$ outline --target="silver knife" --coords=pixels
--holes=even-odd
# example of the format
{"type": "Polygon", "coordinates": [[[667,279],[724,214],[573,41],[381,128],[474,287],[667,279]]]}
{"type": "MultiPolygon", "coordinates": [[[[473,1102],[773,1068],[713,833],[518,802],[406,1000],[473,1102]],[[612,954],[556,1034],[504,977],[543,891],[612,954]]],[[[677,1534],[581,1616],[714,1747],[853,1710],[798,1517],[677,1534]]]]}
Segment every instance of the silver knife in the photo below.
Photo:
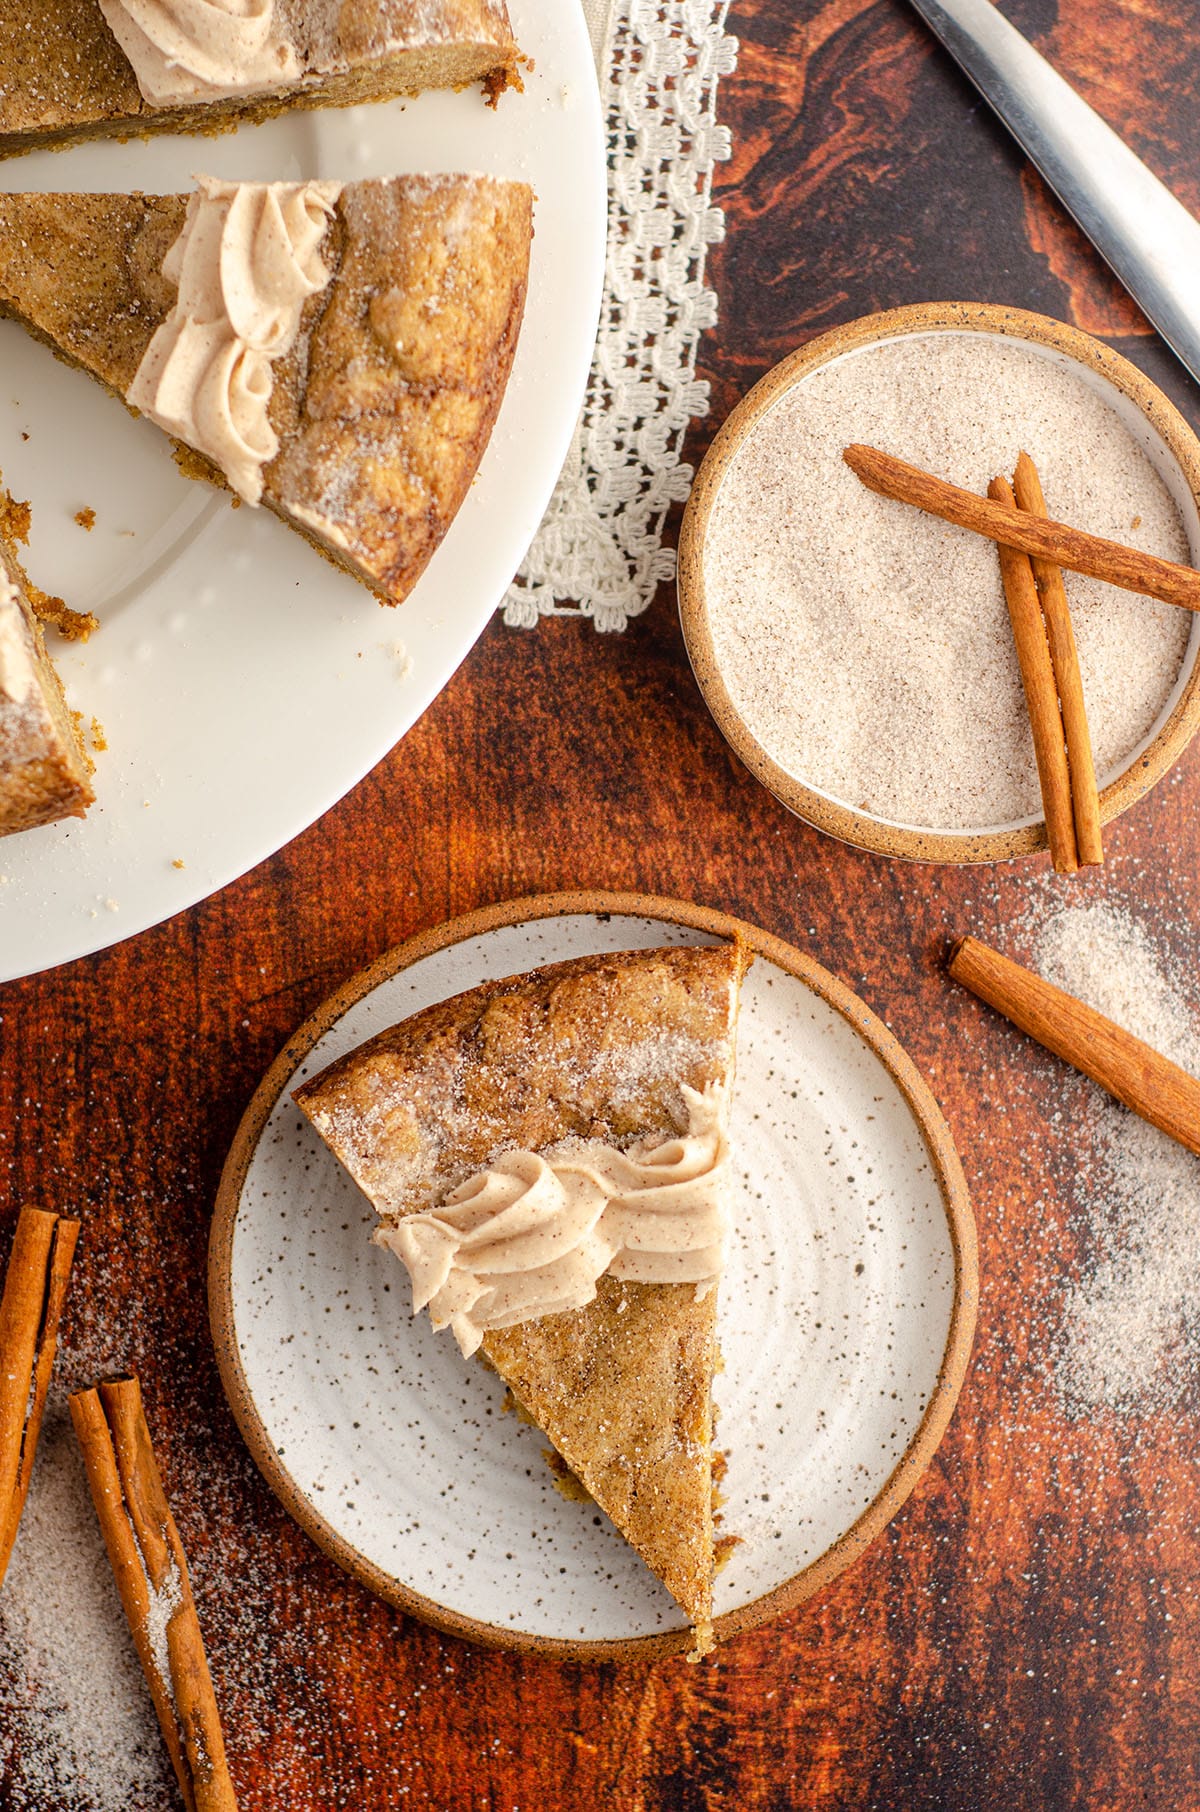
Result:
{"type": "Polygon", "coordinates": [[[1194,378],[1200,380],[1200,223],[988,0],[911,0],[913,5],[1000,117],[1081,228],[1194,378]]]}

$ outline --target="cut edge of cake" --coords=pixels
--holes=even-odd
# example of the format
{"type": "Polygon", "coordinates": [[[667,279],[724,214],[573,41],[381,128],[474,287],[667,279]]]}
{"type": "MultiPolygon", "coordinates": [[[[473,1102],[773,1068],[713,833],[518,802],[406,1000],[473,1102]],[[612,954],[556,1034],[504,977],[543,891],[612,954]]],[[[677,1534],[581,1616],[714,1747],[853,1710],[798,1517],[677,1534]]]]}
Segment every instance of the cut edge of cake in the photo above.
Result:
{"type": "Polygon", "coordinates": [[[85,749],[78,722],[68,706],[59,676],[45,646],[43,627],[33,606],[32,589],[17,553],[17,542],[28,533],[28,506],[16,503],[0,484],[0,836],[46,826],[67,817],[82,818],[95,799],[91,781],[93,766],[85,749]]]}

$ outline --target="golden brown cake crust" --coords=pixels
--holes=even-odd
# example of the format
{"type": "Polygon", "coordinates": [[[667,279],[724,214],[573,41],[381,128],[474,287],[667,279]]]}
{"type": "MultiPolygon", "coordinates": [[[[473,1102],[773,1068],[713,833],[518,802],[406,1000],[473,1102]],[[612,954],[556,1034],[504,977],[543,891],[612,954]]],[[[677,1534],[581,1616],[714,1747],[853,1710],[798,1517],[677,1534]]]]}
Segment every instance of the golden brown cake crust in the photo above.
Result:
{"type": "MultiPolygon", "coordinates": [[[[541,1149],[573,1134],[619,1143],[681,1131],[687,1123],[682,1088],[731,1081],[737,991],[746,957],[735,945],[630,952],[585,958],[491,983],[431,1007],[353,1051],[296,1091],[297,1102],[388,1221],[429,1206],[508,1147],[541,1149]]],[[[697,1624],[710,1618],[714,1561],[711,1382],[716,1366],[716,1291],[697,1299],[694,1286],[629,1284],[606,1276],[585,1308],[488,1333],[482,1351],[587,1489],[697,1624]]]]}
{"type": "MultiPolygon", "coordinates": [[[[306,306],[299,342],[275,367],[270,419],[280,439],[280,454],[264,473],[264,502],[390,603],[405,598],[447,530],[478,468],[507,385],[524,305],[532,225],[532,194],[526,185],[477,176],[413,176],[346,184],[321,250],[332,279],[306,306]]],[[[123,397],[153,335],[173,304],[175,292],[161,275],[162,261],[184,222],[186,196],[0,195],[0,314],[8,314],[123,397]]],[[[189,474],[224,483],[216,468],[191,451],[181,463],[189,474]]]]}
{"type": "Polygon", "coordinates": [[[682,1085],[700,1090],[729,1059],[733,1003],[744,960],[732,945],[625,952],[578,959],[492,982],[423,1010],[358,1047],[297,1090],[296,1099],[355,1176],[380,1214],[390,1219],[429,1207],[508,1148],[541,1150],[568,1137],[598,1138],[621,1146],[643,1136],[678,1132],[687,1125],[682,1085]]]}
{"type": "Polygon", "coordinates": [[[43,632],[30,603],[25,576],[13,546],[11,529],[22,520],[25,506],[18,506],[0,489],[0,575],[15,586],[25,646],[33,665],[36,683],[33,692],[18,704],[0,691],[0,836],[33,828],[70,816],[82,817],[94,798],[89,778],[90,766],[75,722],[66,705],[60,682],[45,649],[43,632]]]}
{"type": "Polygon", "coordinates": [[[298,107],[354,105],[433,89],[481,84],[493,98],[507,86],[520,87],[519,56],[503,0],[340,0],[279,0],[279,19],[298,47],[304,72],[297,84],[281,93],[157,109],[143,99],[133,70],[95,0],[14,0],[0,8],[0,158],[40,148],[57,148],[95,136],[222,130],[298,107]]]}

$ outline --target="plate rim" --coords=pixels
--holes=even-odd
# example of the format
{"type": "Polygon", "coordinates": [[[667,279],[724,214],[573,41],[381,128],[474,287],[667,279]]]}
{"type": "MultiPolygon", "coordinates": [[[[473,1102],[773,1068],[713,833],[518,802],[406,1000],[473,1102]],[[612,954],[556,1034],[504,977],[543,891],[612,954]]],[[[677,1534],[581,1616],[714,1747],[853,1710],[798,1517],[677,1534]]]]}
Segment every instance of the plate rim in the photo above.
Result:
{"type": "Polygon", "coordinates": [[[853,1524],[822,1553],[777,1587],[713,1619],[714,1634],[720,1643],[806,1601],[848,1567],[892,1520],[932,1461],[952,1415],[966,1375],[975,1327],[979,1292],[977,1231],[963,1168],[945,1118],[931,1090],[893,1033],[847,984],[783,939],[727,912],[667,896],[597,890],[569,890],[500,900],[415,933],[352,974],[323,1000],[291,1035],[256,1087],[241,1117],[221,1171],[210,1232],[207,1269],[209,1321],[221,1382],[235,1422],[261,1474],[289,1515],[329,1558],[374,1595],[446,1633],[497,1649],[583,1661],[649,1661],[693,1646],[689,1628],[631,1637],[594,1640],[537,1635],[470,1617],[418,1592],[366,1557],[322,1515],[279,1459],[246,1377],[236,1335],[232,1281],[233,1241],[246,1178],[266,1123],[296,1070],[315,1045],[351,1008],[385,982],[429,956],[486,933],[544,919],[607,915],[650,919],[728,939],[737,938],[806,985],[847,1022],[883,1063],[913,1116],[940,1193],[954,1259],[954,1289],[947,1335],[935,1385],[911,1440],[887,1479],[853,1524]]]}

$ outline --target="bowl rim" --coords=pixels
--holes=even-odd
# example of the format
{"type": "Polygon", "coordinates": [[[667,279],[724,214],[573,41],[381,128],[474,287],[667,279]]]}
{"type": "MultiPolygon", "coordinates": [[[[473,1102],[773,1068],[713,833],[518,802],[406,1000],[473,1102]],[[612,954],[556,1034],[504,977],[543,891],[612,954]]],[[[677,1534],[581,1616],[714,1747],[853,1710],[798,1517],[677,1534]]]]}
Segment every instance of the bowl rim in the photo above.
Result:
{"type": "Polygon", "coordinates": [[[883,1063],[909,1109],[926,1150],[945,1214],[954,1263],[953,1299],[936,1383],[906,1449],[870,1503],[831,1546],[779,1586],[713,1619],[718,1643],[799,1604],[821,1590],[857,1558],[895,1516],[931,1463],[953,1413],[967,1373],[979,1301],[978,1236],[965,1175],[950,1129],[928,1084],[891,1030],[848,986],[811,957],[770,933],[722,911],[679,899],[635,893],[585,890],[519,897],[483,907],[416,934],[349,977],[306,1018],[269,1067],[244,1111],[221,1172],[210,1233],[207,1276],[210,1327],[221,1381],[235,1421],[259,1470],[289,1515],[329,1557],[376,1596],[448,1633],[491,1647],[580,1661],[649,1661],[693,1646],[687,1627],[644,1636],[588,1641],[521,1632],[465,1615],[420,1593],[366,1557],[338,1532],[292,1477],[276,1450],[242,1364],[236,1329],[232,1268],[233,1244],[243,1189],[259,1140],[280,1097],[315,1044],[363,997],[420,959],[491,930],[554,917],[616,916],[658,920],[723,939],[737,940],[801,981],[840,1015],[883,1063]]]}
{"type": "MultiPolygon", "coordinates": [[[[1017,827],[974,832],[901,825],[864,813],[810,786],[776,762],[751,732],[732,701],[718,661],[708,620],[703,567],[704,542],[710,515],[729,464],[761,418],[784,392],[831,360],[877,342],[921,333],[976,331],[1025,341],[1067,356],[1108,381],[1141,410],[1178,465],[1200,514],[1200,439],[1157,385],[1121,354],[1081,329],[1024,309],[989,303],[942,302],[914,304],[869,314],[820,334],[774,365],[736,405],[719,430],[698,471],[682,518],[677,559],[678,606],[687,653],[700,691],[721,732],[744,766],[796,815],[843,842],[882,855],[918,861],[966,864],[1006,860],[1048,850],[1045,821],[1017,827]]],[[[1177,761],[1200,726],[1200,654],[1196,654],[1179,698],[1152,740],[1100,794],[1100,821],[1106,825],[1145,796],[1177,761]]]]}

